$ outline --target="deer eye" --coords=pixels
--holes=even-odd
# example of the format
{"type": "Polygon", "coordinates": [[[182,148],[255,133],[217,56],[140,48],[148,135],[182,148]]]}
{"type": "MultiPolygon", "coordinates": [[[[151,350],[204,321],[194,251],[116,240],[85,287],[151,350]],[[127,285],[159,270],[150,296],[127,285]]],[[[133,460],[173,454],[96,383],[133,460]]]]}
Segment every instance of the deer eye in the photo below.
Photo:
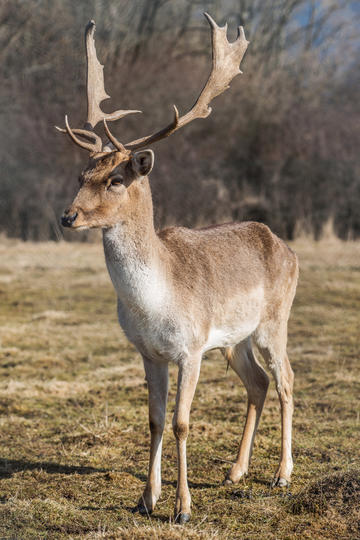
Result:
{"type": "Polygon", "coordinates": [[[119,185],[123,183],[123,177],[119,175],[117,175],[110,178],[110,186],[115,186],[119,185]]]}

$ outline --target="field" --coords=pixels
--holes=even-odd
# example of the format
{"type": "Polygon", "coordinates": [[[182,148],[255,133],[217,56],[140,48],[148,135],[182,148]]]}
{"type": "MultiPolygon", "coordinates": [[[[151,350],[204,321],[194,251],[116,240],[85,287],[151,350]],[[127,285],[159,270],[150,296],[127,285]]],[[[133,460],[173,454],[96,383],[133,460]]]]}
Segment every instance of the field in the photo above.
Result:
{"type": "Polygon", "coordinates": [[[211,539],[325,539],[360,538],[359,400],[360,392],[359,341],[360,315],[360,245],[331,239],[316,243],[302,238],[293,245],[299,256],[301,271],[299,286],[289,326],[289,357],[295,372],[294,469],[291,489],[270,488],[269,484],[278,462],[280,442],[280,418],[278,400],[272,381],[255,445],[251,469],[244,482],[235,486],[221,486],[225,473],[236,454],[246,408],[245,389],[217,351],[205,357],[192,409],[190,435],[188,441],[189,480],[193,503],[192,521],[184,527],[172,524],[176,479],[176,455],[171,423],[175,392],[175,369],[171,369],[171,384],[163,457],[163,494],[152,517],[131,513],[143,487],[146,474],[148,449],[147,394],[140,356],[126,340],[117,324],[115,295],[106,272],[101,245],[95,244],[23,244],[2,239],[0,247],[0,538],[23,539],[37,538],[211,539]]]}

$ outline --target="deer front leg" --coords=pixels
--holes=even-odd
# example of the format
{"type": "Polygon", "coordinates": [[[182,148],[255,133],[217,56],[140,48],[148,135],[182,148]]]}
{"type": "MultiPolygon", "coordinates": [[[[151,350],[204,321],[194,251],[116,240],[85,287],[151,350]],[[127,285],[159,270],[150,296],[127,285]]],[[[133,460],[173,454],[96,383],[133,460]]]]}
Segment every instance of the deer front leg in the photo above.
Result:
{"type": "Polygon", "coordinates": [[[201,356],[188,358],[179,366],[178,383],[175,410],[173,420],[173,429],[176,440],[178,464],[178,474],[175,509],[174,512],[175,521],[181,524],[188,522],[191,514],[191,498],[188,486],[187,479],[186,445],[189,429],[189,422],[190,410],[198,379],[200,370],[201,356]]]}
{"type": "Polygon", "coordinates": [[[150,514],[154,509],[161,492],[161,462],[162,440],[163,432],[165,421],[167,397],[168,393],[168,364],[156,364],[145,358],[143,359],[148,389],[149,415],[149,423],[151,436],[149,465],[147,483],[144,491],[138,503],[137,507],[140,513],[145,514],[150,514]]]}

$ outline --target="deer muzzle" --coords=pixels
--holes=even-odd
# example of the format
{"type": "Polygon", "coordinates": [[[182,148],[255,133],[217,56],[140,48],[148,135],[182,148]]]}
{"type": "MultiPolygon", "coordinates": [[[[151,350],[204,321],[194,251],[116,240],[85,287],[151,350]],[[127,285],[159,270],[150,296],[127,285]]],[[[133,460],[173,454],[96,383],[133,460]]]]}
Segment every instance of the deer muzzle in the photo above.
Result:
{"type": "Polygon", "coordinates": [[[72,227],[72,226],[76,219],[78,215],[78,212],[76,212],[72,214],[70,214],[66,211],[65,211],[61,219],[61,222],[62,226],[67,227],[72,227]]]}

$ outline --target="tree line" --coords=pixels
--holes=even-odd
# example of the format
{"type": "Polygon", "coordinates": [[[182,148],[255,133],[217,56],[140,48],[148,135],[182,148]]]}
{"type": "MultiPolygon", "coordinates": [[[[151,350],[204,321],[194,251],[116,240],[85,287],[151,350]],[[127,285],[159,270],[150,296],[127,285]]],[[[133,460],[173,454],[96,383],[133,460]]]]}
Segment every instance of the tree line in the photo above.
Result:
{"type": "MultiPolygon", "coordinates": [[[[174,102],[182,114],[191,107],[208,75],[211,61],[210,31],[201,12],[208,11],[219,24],[229,23],[228,40],[236,39],[236,25],[242,24],[250,44],[242,65],[243,74],[232,81],[231,89],[214,101],[212,114],[205,120],[198,120],[167,140],[154,145],[156,160],[151,179],[158,227],[173,225],[198,226],[233,220],[261,220],[284,238],[292,239],[304,231],[320,238],[325,225],[331,221],[336,234],[342,238],[357,238],[360,234],[359,123],[359,39],[357,33],[360,12],[355,2],[336,0],[121,0],[114,2],[107,0],[3,0],[0,6],[0,59],[3,73],[0,100],[1,177],[0,182],[0,230],[8,236],[31,240],[61,239],[64,233],[59,226],[59,217],[76,192],[78,174],[87,161],[86,154],[53,129],[54,124],[63,125],[66,112],[73,127],[82,127],[86,116],[85,63],[83,32],[88,19],[94,18],[97,24],[96,41],[99,60],[105,65],[105,87],[112,100],[103,104],[104,110],[139,109],[144,113],[122,119],[111,126],[118,139],[124,142],[147,134],[170,122],[174,102]]],[[[66,238],[79,240],[79,236],[67,233],[66,238]]]]}

